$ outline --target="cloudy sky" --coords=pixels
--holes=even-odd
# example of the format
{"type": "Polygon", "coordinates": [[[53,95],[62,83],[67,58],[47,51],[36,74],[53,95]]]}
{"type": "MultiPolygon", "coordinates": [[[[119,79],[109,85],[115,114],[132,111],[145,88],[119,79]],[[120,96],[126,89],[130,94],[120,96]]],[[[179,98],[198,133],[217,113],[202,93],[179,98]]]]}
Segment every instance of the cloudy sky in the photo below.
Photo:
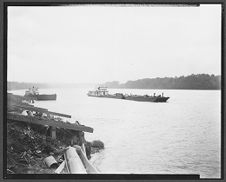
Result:
{"type": "Polygon", "coordinates": [[[221,5],[202,5],[199,7],[163,7],[141,6],[82,5],[78,6],[32,7],[8,7],[8,81],[41,82],[92,83],[118,80],[122,82],[144,78],[162,77],[169,76],[177,76],[201,73],[215,74],[220,75],[221,49],[221,5]]]}

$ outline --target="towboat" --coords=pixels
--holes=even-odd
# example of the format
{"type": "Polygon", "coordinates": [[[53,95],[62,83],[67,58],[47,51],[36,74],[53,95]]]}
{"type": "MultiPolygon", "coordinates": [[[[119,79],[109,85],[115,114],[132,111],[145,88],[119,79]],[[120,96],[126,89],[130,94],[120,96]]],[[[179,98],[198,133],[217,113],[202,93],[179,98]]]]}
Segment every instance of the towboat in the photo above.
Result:
{"type": "Polygon", "coordinates": [[[153,96],[145,95],[133,95],[131,94],[129,95],[121,93],[109,94],[109,90],[108,92],[107,87],[98,87],[96,90],[90,91],[86,94],[89,95],[87,96],[94,97],[111,98],[120,99],[136,101],[147,102],[166,102],[169,98],[170,97],[165,97],[162,92],[162,95],[157,95],[156,97],[155,93],[153,96]]]}
{"type": "Polygon", "coordinates": [[[32,87],[33,88],[29,88],[29,90],[25,91],[25,95],[24,96],[25,98],[29,98],[35,100],[56,100],[56,96],[57,98],[56,94],[39,94],[38,88],[32,87]]]}

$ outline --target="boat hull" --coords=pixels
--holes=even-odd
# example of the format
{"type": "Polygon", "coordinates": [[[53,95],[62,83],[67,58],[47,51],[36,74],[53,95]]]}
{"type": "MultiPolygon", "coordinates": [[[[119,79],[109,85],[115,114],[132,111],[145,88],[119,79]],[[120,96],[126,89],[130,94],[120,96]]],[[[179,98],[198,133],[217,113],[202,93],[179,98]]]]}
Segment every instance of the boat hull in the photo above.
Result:
{"type": "Polygon", "coordinates": [[[150,97],[142,96],[138,96],[132,97],[134,96],[129,96],[124,99],[126,100],[130,100],[144,102],[165,102],[170,98],[168,97],[152,97],[148,96],[150,97]]]}
{"type": "Polygon", "coordinates": [[[145,96],[132,96],[116,95],[92,95],[88,94],[88,96],[92,97],[107,98],[123,99],[126,100],[138,101],[143,102],[165,102],[170,98],[168,97],[161,97],[145,96]]]}
{"type": "Polygon", "coordinates": [[[57,96],[56,94],[48,94],[50,95],[46,94],[40,94],[38,95],[31,95],[25,96],[25,97],[35,100],[43,101],[52,100],[56,100],[57,96]]]}
{"type": "Polygon", "coordinates": [[[40,94],[42,95],[37,95],[36,98],[36,100],[56,100],[56,96],[57,98],[56,94],[46,95],[48,94],[40,94]]]}

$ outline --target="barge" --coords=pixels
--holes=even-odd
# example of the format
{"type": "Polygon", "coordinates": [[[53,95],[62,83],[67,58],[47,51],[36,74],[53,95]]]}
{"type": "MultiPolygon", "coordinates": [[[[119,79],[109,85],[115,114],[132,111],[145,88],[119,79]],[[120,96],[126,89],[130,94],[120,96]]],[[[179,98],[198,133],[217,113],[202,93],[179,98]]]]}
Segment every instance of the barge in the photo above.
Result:
{"type": "Polygon", "coordinates": [[[56,94],[39,94],[38,88],[32,87],[34,88],[29,88],[29,90],[25,91],[25,95],[24,96],[25,98],[29,98],[34,100],[38,100],[42,101],[47,100],[56,100],[57,96],[56,94]]]}
{"type": "Polygon", "coordinates": [[[147,102],[165,102],[171,97],[165,97],[162,92],[162,95],[157,95],[156,97],[155,93],[153,96],[145,95],[135,95],[129,94],[131,95],[119,93],[111,94],[110,95],[106,87],[98,87],[97,89],[93,91],[89,91],[87,94],[88,96],[93,97],[110,98],[120,99],[136,101],[147,102]]]}

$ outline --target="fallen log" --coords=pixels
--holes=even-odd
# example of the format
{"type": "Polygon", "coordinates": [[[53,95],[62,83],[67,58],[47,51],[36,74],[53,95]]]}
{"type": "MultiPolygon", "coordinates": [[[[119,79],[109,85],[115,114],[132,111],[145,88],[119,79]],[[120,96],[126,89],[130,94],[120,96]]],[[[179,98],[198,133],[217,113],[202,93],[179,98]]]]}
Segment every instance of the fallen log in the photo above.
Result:
{"type": "Polygon", "coordinates": [[[7,119],[10,120],[14,121],[23,122],[31,123],[41,125],[46,125],[55,127],[68,129],[70,130],[81,131],[88,132],[92,133],[93,132],[93,128],[81,125],[72,124],[70,123],[60,122],[53,120],[42,119],[30,116],[17,115],[15,114],[8,113],[7,115],[7,119]]]}
{"type": "Polygon", "coordinates": [[[85,174],[87,173],[85,168],[84,167],[82,162],[76,151],[77,150],[73,147],[68,147],[68,149],[65,153],[65,157],[66,167],[69,173],[72,174],[85,174]]]}
{"type": "Polygon", "coordinates": [[[90,174],[94,174],[98,173],[98,172],[94,166],[90,163],[86,156],[86,153],[82,150],[84,150],[83,147],[77,146],[79,145],[75,145],[72,147],[76,148],[76,152],[77,151],[80,158],[85,167],[87,173],[90,174]]]}
{"type": "Polygon", "coordinates": [[[64,114],[50,111],[48,111],[48,109],[38,107],[34,107],[32,104],[31,106],[25,105],[12,104],[7,106],[10,107],[8,108],[13,107],[20,108],[26,110],[38,112],[43,113],[54,115],[68,118],[71,118],[71,115],[64,114]]]}
{"type": "Polygon", "coordinates": [[[54,173],[59,174],[62,172],[65,167],[65,161],[63,161],[60,165],[55,171],[54,173]]]}

